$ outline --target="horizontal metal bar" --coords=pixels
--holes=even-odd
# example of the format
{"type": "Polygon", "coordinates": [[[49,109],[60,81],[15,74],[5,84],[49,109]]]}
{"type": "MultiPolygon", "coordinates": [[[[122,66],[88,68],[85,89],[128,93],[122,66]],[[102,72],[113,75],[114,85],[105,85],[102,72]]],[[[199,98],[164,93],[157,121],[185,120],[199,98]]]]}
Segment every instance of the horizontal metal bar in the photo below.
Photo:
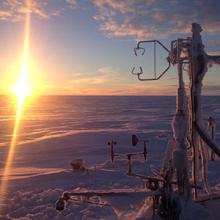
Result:
{"type": "Polygon", "coordinates": [[[167,68],[156,78],[152,78],[146,79],[140,77],[141,74],[138,74],[138,79],[141,81],[148,81],[159,80],[169,69],[171,65],[171,64],[172,63],[168,62],[169,63],[167,68]]]}
{"type": "Polygon", "coordinates": [[[220,157],[220,150],[215,144],[204,132],[198,124],[197,122],[194,122],[195,127],[197,131],[202,139],[213,151],[213,152],[220,157]]]}
{"type": "Polygon", "coordinates": [[[147,43],[157,43],[163,47],[169,54],[170,52],[170,50],[159,41],[157,40],[148,40],[146,41],[139,41],[137,44],[137,48],[141,47],[140,46],[140,44],[147,43]]]}
{"type": "MultiPolygon", "coordinates": [[[[150,180],[155,181],[161,182],[165,182],[165,179],[161,177],[160,179],[160,177],[156,177],[146,176],[141,174],[137,174],[133,173],[132,175],[131,173],[131,176],[138,177],[142,179],[150,180]]],[[[171,181],[171,184],[177,184],[177,181],[171,181]]],[[[198,186],[195,188],[200,189],[204,189],[202,187],[198,186]]],[[[189,185],[193,188],[194,188],[196,187],[191,184],[189,185]]]]}
{"type": "Polygon", "coordinates": [[[145,153],[143,152],[132,152],[130,153],[114,153],[114,156],[128,156],[131,155],[129,156],[141,155],[145,153]]]}
{"type": "Polygon", "coordinates": [[[152,196],[153,194],[151,192],[147,192],[147,189],[128,189],[121,189],[109,190],[105,189],[107,190],[90,190],[82,191],[64,192],[64,197],[68,195],[70,200],[72,196],[85,196],[89,197],[98,196],[103,196],[120,195],[130,195],[132,193],[145,193],[147,197],[148,196],[152,196]]]}

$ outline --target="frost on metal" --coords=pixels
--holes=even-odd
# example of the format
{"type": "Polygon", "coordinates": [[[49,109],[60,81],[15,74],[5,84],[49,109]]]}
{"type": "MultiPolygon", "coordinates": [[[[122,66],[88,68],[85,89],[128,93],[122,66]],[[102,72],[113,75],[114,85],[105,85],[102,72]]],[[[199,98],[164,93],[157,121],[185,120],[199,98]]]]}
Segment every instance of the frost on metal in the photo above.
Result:
{"type": "Polygon", "coordinates": [[[215,63],[220,64],[220,56],[210,56],[205,51],[201,35],[202,29],[200,25],[196,23],[192,23],[192,36],[184,39],[178,39],[171,42],[171,48],[167,49],[162,43],[156,40],[140,41],[135,49],[135,53],[137,56],[137,50],[143,51],[142,56],[145,50],[142,44],[147,43],[154,43],[154,57],[156,60],[155,51],[155,43],[157,43],[161,46],[168,52],[168,56],[167,60],[169,64],[167,68],[157,77],[156,71],[153,78],[148,78],[144,77],[144,72],[141,66],[139,73],[133,68],[132,73],[138,76],[138,79],[144,81],[160,79],[169,69],[170,65],[174,65],[177,67],[178,77],[178,86],[176,100],[176,111],[173,117],[172,124],[172,135],[168,141],[163,164],[161,168],[161,175],[165,177],[167,172],[172,172],[172,178],[176,178],[178,191],[179,195],[191,196],[191,191],[194,198],[197,198],[197,180],[202,178],[205,191],[209,194],[210,192],[208,184],[207,172],[209,153],[211,150],[212,158],[216,155],[220,156],[220,149],[215,145],[213,136],[214,130],[209,125],[208,130],[206,130],[202,115],[201,96],[203,83],[202,82],[210,64],[215,63]],[[183,76],[184,71],[188,72],[189,82],[189,93],[187,98],[183,76]],[[191,171],[188,165],[191,161],[191,171]],[[188,177],[191,172],[192,178],[188,177]]]}
{"type": "MultiPolygon", "coordinates": [[[[172,121],[172,134],[168,141],[163,163],[160,174],[156,177],[134,173],[130,170],[128,175],[143,179],[148,182],[148,186],[134,191],[130,189],[126,191],[122,189],[111,189],[111,191],[103,190],[79,191],[75,191],[64,193],[59,199],[56,204],[57,210],[63,210],[68,200],[74,200],[76,196],[86,196],[88,203],[97,204],[97,202],[89,200],[90,197],[97,196],[106,197],[110,195],[118,195],[145,194],[146,199],[152,198],[151,202],[144,204],[148,207],[141,208],[139,213],[135,217],[147,216],[150,206],[153,211],[153,217],[157,216],[163,219],[189,219],[200,218],[199,214],[205,219],[210,219],[210,213],[206,213],[202,211],[201,206],[195,203],[200,201],[197,194],[198,184],[198,180],[202,179],[204,192],[206,192],[209,200],[212,196],[209,188],[207,172],[209,156],[210,150],[212,155],[216,155],[220,157],[220,151],[214,142],[214,130],[215,128],[214,121],[209,117],[208,126],[205,125],[202,113],[201,97],[202,91],[202,83],[210,63],[220,63],[220,56],[210,56],[206,54],[201,36],[202,29],[200,24],[192,23],[192,36],[184,39],[178,39],[171,42],[171,48],[167,49],[162,43],[156,40],[142,41],[138,42],[137,46],[134,50],[136,56],[139,49],[144,54],[145,50],[141,45],[145,43],[153,43],[154,52],[154,77],[146,78],[142,67],[139,67],[139,72],[132,68],[132,74],[137,76],[140,81],[158,80],[167,72],[171,65],[176,66],[178,75],[178,82],[176,100],[176,109],[172,121]],[[156,49],[157,45],[163,48],[168,54],[168,65],[159,75],[156,71],[156,49]],[[189,79],[189,91],[187,96],[183,74],[187,72],[189,79]]],[[[117,143],[111,142],[111,149],[112,163],[115,155],[113,149],[113,145],[117,143]]],[[[138,140],[136,136],[133,137],[134,146],[138,140]]],[[[98,204],[103,206],[108,205],[107,203],[98,202],[98,204]]],[[[131,165],[129,159],[129,168],[131,165]]]]}

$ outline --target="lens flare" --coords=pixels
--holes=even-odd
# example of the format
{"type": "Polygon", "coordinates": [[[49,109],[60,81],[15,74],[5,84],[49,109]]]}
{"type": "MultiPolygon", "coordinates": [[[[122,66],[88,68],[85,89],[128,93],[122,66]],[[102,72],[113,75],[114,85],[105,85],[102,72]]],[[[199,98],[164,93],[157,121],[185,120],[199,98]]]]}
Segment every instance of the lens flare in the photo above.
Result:
{"type": "Polygon", "coordinates": [[[18,111],[21,111],[23,104],[26,98],[30,95],[30,91],[28,79],[29,61],[29,46],[30,32],[31,12],[30,14],[31,6],[31,0],[27,0],[26,3],[27,7],[26,8],[26,14],[25,31],[24,48],[23,55],[23,59],[22,64],[20,77],[17,83],[14,88],[12,88],[13,93],[16,95],[18,103],[18,111]]]}
{"type": "Polygon", "coordinates": [[[17,98],[17,102],[18,102],[16,115],[15,124],[14,126],[12,138],[8,152],[8,154],[6,160],[5,167],[3,172],[2,179],[0,187],[0,212],[2,208],[1,206],[3,202],[4,194],[6,193],[7,189],[7,183],[9,176],[11,172],[13,157],[14,159],[14,154],[16,143],[19,125],[21,117],[22,108],[26,99],[30,94],[30,90],[28,80],[29,58],[29,42],[30,34],[31,12],[31,8],[32,0],[27,0],[25,1],[26,7],[25,27],[24,40],[24,45],[22,62],[20,74],[20,77],[15,87],[12,89],[15,94],[17,98]]]}

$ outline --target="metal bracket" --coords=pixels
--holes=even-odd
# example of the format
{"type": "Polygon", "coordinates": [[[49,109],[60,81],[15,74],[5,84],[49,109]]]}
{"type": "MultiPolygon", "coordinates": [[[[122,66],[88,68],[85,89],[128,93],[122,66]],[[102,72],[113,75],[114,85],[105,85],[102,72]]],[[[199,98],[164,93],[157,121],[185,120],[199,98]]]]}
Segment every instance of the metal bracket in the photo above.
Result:
{"type": "Polygon", "coordinates": [[[171,63],[169,59],[167,59],[168,63],[168,65],[162,73],[158,74],[157,75],[156,66],[156,44],[159,44],[168,54],[168,55],[170,54],[170,50],[165,47],[160,41],[156,40],[151,40],[147,41],[139,41],[136,48],[134,48],[134,52],[136,56],[138,55],[137,51],[139,50],[143,51],[141,53],[141,55],[144,55],[145,51],[145,48],[141,47],[140,45],[144,43],[153,43],[154,45],[154,77],[152,78],[142,78],[141,75],[143,74],[143,70],[142,67],[139,67],[140,71],[139,72],[135,72],[135,67],[133,67],[131,72],[133,75],[137,75],[139,80],[142,81],[147,81],[158,80],[167,72],[171,65],[171,63]]]}

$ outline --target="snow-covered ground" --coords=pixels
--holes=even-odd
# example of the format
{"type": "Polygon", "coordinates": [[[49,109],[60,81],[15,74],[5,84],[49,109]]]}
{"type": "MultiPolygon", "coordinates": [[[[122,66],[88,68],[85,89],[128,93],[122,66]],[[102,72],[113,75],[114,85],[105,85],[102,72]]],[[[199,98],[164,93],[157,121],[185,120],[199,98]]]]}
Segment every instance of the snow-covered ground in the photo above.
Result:
{"type": "MultiPolygon", "coordinates": [[[[110,149],[106,142],[110,140],[117,140],[115,151],[120,152],[142,151],[141,141],[136,148],[131,147],[131,134],[136,132],[141,139],[149,139],[148,156],[146,163],[142,157],[136,157],[133,163],[133,171],[141,174],[154,175],[161,167],[167,140],[170,134],[170,120],[175,106],[174,99],[162,102],[140,98],[138,102],[130,100],[119,101],[122,106],[114,109],[114,104],[111,99],[111,105],[104,104],[106,109],[99,109],[99,119],[95,108],[87,114],[87,118],[80,118],[82,127],[77,129],[73,128],[74,124],[69,125],[59,124],[59,119],[54,116],[53,131],[48,122],[41,126],[37,120],[29,132],[30,125],[23,129],[22,137],[16,148],[14,156],[12,171],[7,180],[1,180],[4,166],[4,159],[8,149],[3,145],[8,142],[6,137],[1,143],[2,147],[0,153],[0,173],[1,181],[7,181],[7,191],[1,200],[1,210],[0,219],[35,219],[39,220],[52,219],[147,219],[149,213],[149,200],[144,193],[131,193],[131,195],[114,195],[102,197],[93,197],[91,201],[105,203],[105,206],[97,205],[81,201],[68,203],[64,211],[60,212],[55,209],[55,203],[64,191],[102,189],[110,190],[114,189],[135,190],[145,189],[145,181],[127,175],[127,158],[116,158],[114,165],[110,161],[110,149]],[[84,159],[86,171],[73,171],[70,166],[70,162],[74,159],[84,159]],[[36,131],[40,128],[43,135],[39,137],[36,131]],[[28,136],[30,132],[33,136],[28,136]],[[48,130],[46,135],[45,130],[48,130]]],[[[191,215],[197,214],[190,219],[210,219],[210,213],[215,220],[220,219],[220,200],[212,200],[202,204],[204,212],[199,205],[186,209],[191,215]]],[[[212,191],[220,192],[220,159],[209,162],[209,181],[212,191]]],[[[215,99],[211,103],[207,103],[204,110],[211,111],[214,118],[217,114],[217,143],[219,143],[220,109],[215,99]]],[[[65,118],[67,124],[69,120],[78,120],[74,118],[65,118]]],[[[32,120],[37,117],[41,114],[32,116],[32,120]]],[[[62,109],[58,113],[62,115],[62,109]]]]}

